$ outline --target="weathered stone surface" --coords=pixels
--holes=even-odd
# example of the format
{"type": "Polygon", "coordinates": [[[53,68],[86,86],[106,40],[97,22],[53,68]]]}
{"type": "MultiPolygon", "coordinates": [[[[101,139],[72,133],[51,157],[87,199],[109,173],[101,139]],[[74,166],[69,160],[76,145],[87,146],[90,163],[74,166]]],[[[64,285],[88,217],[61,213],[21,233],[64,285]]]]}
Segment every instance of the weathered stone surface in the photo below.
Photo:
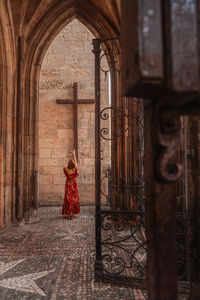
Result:
{"type": "Polygon", "coordinates": [[[58,160],[56,159],[50,159],[46,158],[44,159],[40,159],[40,166],[55,166],[55,168],[58,164],[58,160]]]}
{"type": "Polygon", "coordinates": [[[62,137],[67,138],[73,138],[73,130],[71,129],[58,129],[58,137],[60,138],[64,138],[62,137]]]}
{"type": "Polygon", "coordinates": [[[40,158],[50,158],[51,154],[50,149],[45,148],[41,148],[43,149],[40,149],[40,153],[38,154],[40,154],[40,158]]]}
{"type": "Polygon", "coordinates": [[[56,186],[58,184],[62,185],[62,193],[63,191],[63,186],[65,183],[65,179],[63,175],[58,175],[53,177],[55,178],[53,180],[55,181],[53,182],[56,186]]]}
{"type": "Polygon", "coordinates": [[[65,158],[66,160],[68,153],[68,149],[62,148],[57,148],[59,149],[52,150],[51,153],[51,157],[54,158],[65,158]]]}
{"type": "Polygon", "coordinates": [[[53,176],[49,175],[40,175],[40,186],[44,184],[45,183],[48,185],[53,183],[53,176]]]}
{"type": "Polygon", "coordinates": [[[40,175],[46,175],[50,174],[57,175],[61,173],[60,167],[54,167],[50,166],[52,167],[44,166],[40,166],[39,171],[40,175]]]}
{"type": "Polygon", "coordinates": [[[39,187],[39,189],[40,193],[47,194],[51,192],[51,186],[53,185],[44,184],[43,185],[41,180],[41,183],[39,187]]]}
{"type": "Polygon", "coordinates": [[[44,137],[46,138],[41,138],[40,141],[40,149],[49,148],[54,148],[54,141],[56,141],[52,138],[48,138],[44,137]]]}

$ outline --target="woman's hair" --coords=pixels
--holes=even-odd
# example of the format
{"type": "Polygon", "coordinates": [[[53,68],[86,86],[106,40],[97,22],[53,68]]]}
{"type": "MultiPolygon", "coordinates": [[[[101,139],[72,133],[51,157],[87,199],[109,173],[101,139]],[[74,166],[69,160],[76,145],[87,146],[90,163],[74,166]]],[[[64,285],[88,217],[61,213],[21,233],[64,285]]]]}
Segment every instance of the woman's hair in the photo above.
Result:
{"type": "Polygon", "coordinates": [[[68,164],[67,168],[70,169],[74,169],[75,167],[75,163],[71,158],[68,162],[68,164]]]}

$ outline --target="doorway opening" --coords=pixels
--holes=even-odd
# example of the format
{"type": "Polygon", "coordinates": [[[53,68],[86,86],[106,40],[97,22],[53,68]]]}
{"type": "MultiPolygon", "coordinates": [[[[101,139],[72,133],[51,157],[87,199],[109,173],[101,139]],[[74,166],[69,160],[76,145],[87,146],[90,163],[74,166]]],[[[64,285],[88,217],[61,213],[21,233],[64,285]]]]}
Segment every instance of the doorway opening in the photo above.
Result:
{"type": "MultiPolygon", "coordinates": [[[[94,55],[92,52],[92,40],[94,36],[79,20],[75,19],[64,27],[55,38],[45,54],[41,68],[40,77],[39,106],[39,206],[61,206],[64,198],[64,192],[65,178],[63,170],[71,156],[72,151],[76,144],[78,144],[78,163],[79,171],[78,184],[81,206],[95,206],[95,106],[94,99],[95,95],[94,82],[94,55]],[[77,110],[75,115],[74,104],[75,85],[77,96],[77,110]]],[[[104,88],[102,95],[105,107],[109,99],[109,77],[105,76],[102,80],[102,84],[104,88]]],[[[102,164],[105,175],[110,165],[109,159],[104,159],[102,164]]],[[[105,194],[107,193],[107,181],[105,181],[103,189],[105,194]]],[[[106,202],[106,194],[104,197],[106,202]]]]}

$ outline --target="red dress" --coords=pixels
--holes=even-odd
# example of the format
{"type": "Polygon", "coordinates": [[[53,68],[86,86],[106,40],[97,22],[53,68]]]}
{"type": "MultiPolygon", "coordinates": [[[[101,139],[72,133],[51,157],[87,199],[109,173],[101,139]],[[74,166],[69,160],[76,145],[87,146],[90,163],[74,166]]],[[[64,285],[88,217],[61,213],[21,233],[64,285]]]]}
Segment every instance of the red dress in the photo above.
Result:
{"type": "Polygon", "coordinates": [[[79,196],[78,191],[78,186],[75,178],[79,176],[77,169],[75,169],[75,172],[71,174],[68,174],[64,168],[63,170],[66,177],[65,192],[64,202],[63,204],[62,211],[62,215],[74,216],[72,215],[75,214],[79,214],[80,212],[79,196]]]}

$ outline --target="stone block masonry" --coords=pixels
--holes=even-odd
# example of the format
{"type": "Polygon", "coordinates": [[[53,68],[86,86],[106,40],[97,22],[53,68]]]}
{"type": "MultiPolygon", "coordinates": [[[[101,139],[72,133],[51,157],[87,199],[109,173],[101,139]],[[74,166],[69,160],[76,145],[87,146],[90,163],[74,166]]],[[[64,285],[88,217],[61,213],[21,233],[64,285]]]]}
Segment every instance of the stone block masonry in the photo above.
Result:
{"type": "MultiPolygon", "coordinates": [[[[63,205],[65,178],[63,172],[63,168],[71,157],[71,152],[73,148],[74,139],[73,116],[73,104],[58,105],[55,99],[73,99],[73,83],[77,81],[78,87],[78,98],[86,99],[94,99],[94,55],[92,52],[92,44],[93,34],[81,23],[76,19],[61,30],[50,46],[44,58],[41,70],[40,77],[39,114],[39,193],[40,205],[44,206],[51,205],[63,205]]],[[[95,173],[95,104],[78,104],[78,121],[79,175],[78,182],[81,205],[94,205],[95,199],[94,187],[95,173]]],[[[108,79],[103,78],[103,96],[104,106],[108,101],[108,79]]],[[[102,163],[104,171],[108,167],[109,159],[105,159],[102,163]]]]}

